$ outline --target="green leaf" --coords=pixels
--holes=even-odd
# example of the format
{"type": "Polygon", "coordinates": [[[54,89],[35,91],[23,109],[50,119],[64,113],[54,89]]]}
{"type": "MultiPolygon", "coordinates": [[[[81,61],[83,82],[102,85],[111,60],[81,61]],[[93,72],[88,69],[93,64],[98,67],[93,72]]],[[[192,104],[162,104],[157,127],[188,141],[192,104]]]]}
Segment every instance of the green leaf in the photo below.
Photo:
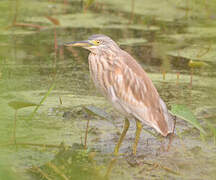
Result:
{"type": "Polygon", "coordinates": [[[91,6],[94,2],[96,0],[86,0],[85,3],[85,7],[87,7],[91,6]]]}
{"type": "Polygon", "coordinates": [[[27,107],[36,106],[38,106],[38,104],[33,103],[29,102],[19,101],[12,101],[8,103],[9,106],[16,110],[27,107]]]}
{"type": "Polygon", "coordinates": [[[196,128],[201,132],[204,134],[206,134],[206,133],[192,112],[184,105],[181,105],[175,104],[171,106],[171,111],[170,113],[186,121],[196,128]]]}
{"type": "Polygon", "coordinates": [[[207,124],[210,129],[214,139],[214,143],[216,146],[216,129],[212,123],[208,122],[207,123],[207,124]]]}
{"type": "Polygon", "coordinates": [[[38,104],[34,110],[31,115],[31,119],[32,119],[38,110],[39,108],[44,102],[52,91],[55,86],[55,82],[54,81],[50,87],[47,92],[41,100],[39,104],[39,106],[38,104]]]}

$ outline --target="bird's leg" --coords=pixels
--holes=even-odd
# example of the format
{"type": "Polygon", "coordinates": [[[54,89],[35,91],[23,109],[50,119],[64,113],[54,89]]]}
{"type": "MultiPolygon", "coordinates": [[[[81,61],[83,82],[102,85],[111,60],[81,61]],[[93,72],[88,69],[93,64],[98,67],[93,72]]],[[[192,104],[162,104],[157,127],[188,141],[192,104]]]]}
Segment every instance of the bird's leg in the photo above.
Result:
{"type": "Polygon", "coordinates": [[[141,131],[143,127],[142,123],[138,120],[136,118],[136,134],[134,143],[133,148],[133,155],[136,155],[136,151],[138,142],[140,137],[141,131]]]}
{"type": "Polygon", "coordinates": [[[129,121],[126,117],[124,124],[123,130],[121,134],[120,138],[116,146],[115,147],[114,151],[114,155],[118,155],[119,149],[124,138],[130,125],[129,121]]]}

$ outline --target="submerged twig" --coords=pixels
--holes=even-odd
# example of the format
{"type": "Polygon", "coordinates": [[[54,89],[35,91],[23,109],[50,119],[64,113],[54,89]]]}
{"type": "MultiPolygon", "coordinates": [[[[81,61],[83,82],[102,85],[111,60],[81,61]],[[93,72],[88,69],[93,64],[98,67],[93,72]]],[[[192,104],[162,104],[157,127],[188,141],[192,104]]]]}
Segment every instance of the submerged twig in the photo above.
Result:
{"type": "Polygon", "coordinates": [[[176,84],[178,87],[180,76],[180,72],[177,72],[177,77],[176,84]]]}
{"type": "Polygon", "coordinates": [[[61,106],[63,103],[61,97],[59,95],[59,102],[61,106]]]}
{"type": "Polygon", "coordinates": [[[84,149],[87,149],[87,139],[89,126],[89,120],[88,118],[87,123],[85,134],[85,138],[84,145],[84,149]]]}
{"type": "Polygon", "coordinates": [[[62,170],[58,170],[60,169],[54,164],[50,162],[49,163],[48,161],[47,166],[54,170],[54,172],[61,176],[64,180],[69,180],[65,174],[60,171],[62,170]]]}
{"type": "Polygon", "coordinates": [[[130,24],[133,22],[134,18],[134,10],[135,4],[135,0],[131,0],[131,11],[130,24]]]}
{"type": "Polygon", "coordinates": [[[69,3],[68,4],[68,0],[64,0],[63,12],[66,13],[67,8],[65,7],[67,7],[69,3]]]}
{"type": "Polygon", "coordinates": [[[12,139],[14,144],[16,144],[16,129],[17,115],[17,111],[18,111],[16,108],[14,115],[14,121],[13,134],[12,139]]]}
{"type": "Polygon", "coordinates": [[[166,72],[164,69],[162,72],[163,78],[163,80],[165,80],[166,72]]]}
{"type": "MultiPolygon", "coordinates": [[[[61,143],[60,145],[48,144],[41,144],[33,143],[19,142],[20,143],[16,143],[16,145],[21,145],[26,146],[24,145],[31,146],[36,146],[50,148],[61,148],[62,147],[61,143]]],[[[14,143],[8,143],[4,144],[0,144],[0,146],[5,146],[14,145],[14,143]]],[[[64,147],[72,147],[70,146],[65,146],[64,144],[64,147]]]]}
{"type": "Polygon", "coordinates": [[[43,176],[42,177],[46,178],[47,180],[51,180],[53,179],[49,178],[48,174],[47,174],[40,169],[39,167],[33,166],[33,170],[34,169],[39,173],[43,176]]]}
{"type": "Polygon", "coordinates": [[[15,3],[15,11],[13,20],[13,24],[17,21],[18,11],[18,5],[19,7],[18,3],[19,5],[19,0],[16,0],[15,3]]]}
{"type": "Polygon", "coordinates": [[[8,28],[16,26],[23,27],[28,27],[35,28],[40,30],[46,27],[40,25],[27,23],[18,23],[16,22],[14,23],[10,26],[8,28]]]}
{"type": "Polygon", "coordinates": [[[163,169],[171,173],[176,175],[180,175],[180,173],[175,171],[170,168],[167,167],[160,164],[158,164],[158,167],[163,169]]]}
{"type": "MultiPolygon", "coordinates": [[[[155,163],[144,161],[143,164],[148,164],[146,165],[154,166],[148,171],[150,171],[156,168],[160,168],[165,170],[170,173],[177,175],[180,175],[180,173],[174,170],[173,170],[170,168],[160,164],[161,163],[155,163]]],[[[138,173],[140,174],[141,173],[145,170],[146,170],[146,168],[142,168],[138,173]]]]}
{"type": "Polygon", "coordinates": [[[56,27],[54,27],[54,55],[55,53],[54,60],[54,70],[53,79],[55,79],[56,78],[57,68],[56,69],[57,65],[57,61],[58,49],[57,36],[56,27]]]}
{"type": "Polygon", "coordinates": [[[64,59],[64,50],[63,46],[60,46],[59,49],[59,59],[62,60],[64,59]]]}
{"type": "Polygon", "coordinates": [[[195,57],[199,58],[209,53],[209,52],[212,48],[212,43],[210,42],[209,46],[207,48],[206,47],[204,51],[202,51],[198,52],[197,56],[195,57]]]}
{"type": "Polygon", "coordinates": [[[105,175],[105,178],[109,178],[109,175],[112,169],[116,162],[117,158],[116,157],[112,159],[109,164],[105,175]]]}
{"type": "Polygon", "coordinates": [[[190,84],[190,88],[192,88],[193,76],[194,70],[192,66],[191,71],[190,84]]]}

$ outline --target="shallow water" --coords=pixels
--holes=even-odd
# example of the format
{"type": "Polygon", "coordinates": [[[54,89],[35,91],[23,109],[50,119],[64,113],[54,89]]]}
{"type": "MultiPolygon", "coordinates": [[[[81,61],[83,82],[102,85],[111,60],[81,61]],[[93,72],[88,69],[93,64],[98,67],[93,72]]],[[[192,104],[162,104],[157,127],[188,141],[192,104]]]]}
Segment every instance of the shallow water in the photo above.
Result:
{"type": "MultiPolygon", "coordinates": [[[[1,147],[0,156],[6,169],[0,169],[0,175],[6,179],[5,172],[10,172],[7,179],[42,179],[39,169],[54,179],[73,179],[73,173],[77,171],[76,178],[85,179],[102,179],[112,158],[111,154],[120,134],[123,123],[123,118],[95,89],[89,76],[87,58],[89,53],[85,50],[76,48],[54,48],[54,35],[56,31],[58,45],[65,41],[82,40],[93,34],[102,33],[110,36],[125,50],[138,60],[154,83],[160,95],[170,108],[174,104],[184,104],[194,113],[207,134],[204,138],[199,131],[181,119],[177,119],[176,131],[177,135],[169,152],[164,152],[163,144],[167,145],[166,141],[154,137],[148,133],[143,131],[138,148],[138,155],[133,159],[130,154],[134,136],[135,127],[133,121],[121,149],[123,155],[118,158],[110,174],[110,179],[216,179],[215,133],[216,122],[215,89],[216,45],[214,41],[216,29],[215,18],[216,7],[214,3],[194,0],[189,3],[166,1],[161,4],[158,0],[146,1],[145,5],[140,1],[134,1],[134,10],[131,5],[132,1],[95,1],[83,14],[83,9],[86,5],[79,1],[68,1],[67,5],[60,1],[49,1],[18,1],[17,21],[34,24],[38,24],[44,27],[40,30],[30,27],[17,27],[0,29],[0,48],[1,52],[0,67],[0,123],[1,147]],[[35,110],[35,107],[28,107],[19,109],[17,114],[16,137],[17,146],[11,141],[15,111],[7,104],[13,101],[39,103],[54,83],[54,88],[31,119],[30,114],[35,110]],[[191,78],[191,68],[187,65],[191,59],[196,62],[206,63],[200,68],[194,68],[192,88],[190,84],[191,78]],[[87,144],[87,151],[74,146],[84,144],[84,139],[87,120],[90,120],[87,144]],[[67,164],[69,156],[78,158],[80,172],[75,164],[67,164]],[[61,25],[53,25],[45,16],[53,16],[59,21],[61,25]],[[49,162],[56,165],[62,171],[64,175],[57,173],[49,162]],[[64,149],[63,146],[73,146],[73,148],[64,149]],[[92,170],[91,176],[85,168],[92,170]],[[86,107],[91,107],[90,111],[86,111],[86,107]],[[65,143],[59,147],[51,147],[61,144],[65,143]],[[178,81],[176,75],[180,74],[178,81]],[[72,166],[75,170],[70,172],[72,166]],[[165,77],[161,72],[166,72],[165,77]]],[[[6,18],[0,21],[7,28],[14,19],[16,3],[1,1],[0,7],[5,13],[0,15],[6,18]]]]}

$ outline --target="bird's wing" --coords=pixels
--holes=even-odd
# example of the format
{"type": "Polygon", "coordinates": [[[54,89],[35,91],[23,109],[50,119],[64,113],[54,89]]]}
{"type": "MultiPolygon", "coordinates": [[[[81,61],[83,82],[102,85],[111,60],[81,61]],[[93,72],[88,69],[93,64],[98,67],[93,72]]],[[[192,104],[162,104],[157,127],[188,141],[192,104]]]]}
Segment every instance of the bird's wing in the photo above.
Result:
{"type": "Polygon", "coordinates": [[[130,55],[123,51],[124,56],[118,57],[117,56],[118,60],[114,61],[111,69],[109,72],[109,78],[111,79],[110,83],[116,96],[118,101],[127,112],[135,117],[141,121],[151,126],[163,135],[166,136],[167,134],[172,132],[173,128],[173,123],[170,119],[166,105],[160,97],[158,93],[151,80],[142,68],[130,55]]]}

